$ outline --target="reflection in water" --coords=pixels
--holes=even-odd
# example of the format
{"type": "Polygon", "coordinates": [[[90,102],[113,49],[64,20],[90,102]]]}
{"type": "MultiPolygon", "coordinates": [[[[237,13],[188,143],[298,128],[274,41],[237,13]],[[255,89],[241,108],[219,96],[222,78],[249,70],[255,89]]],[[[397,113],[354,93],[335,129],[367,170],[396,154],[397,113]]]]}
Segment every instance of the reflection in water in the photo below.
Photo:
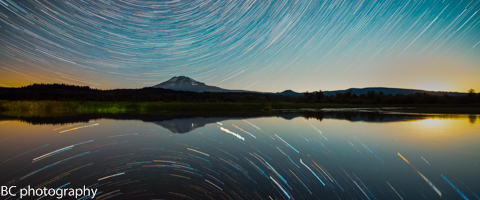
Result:
{"type": "Polygon", "coordinates": [[[479,199],[480,189],[478,172],[480,168],[479,126],[471,116],[449,115],[414,115],[363,113],[320,112],[291,112],[272,114],[222,115],[218,114],[206,116],[182,115],[89,115],[60,118],[13,118],[0,122],[0,184],[7,186],[49,188],[88,188],[97,189],[99,199],[317,199],[479,199]]]}
{"type": "Polygon", "coordinates": [[[443,123],[445,121],[437,118],[432,118],[430,119],[425,119],[417,122],[423,126],[428,127],[437,127],[443,123]]]}
{"type": "Polygon", "coordinates": [[[475,124],[477,119],[477,116],[473,115],[469,115],[469,120],[471,124],[475,124]]]}
{"type": "MultiPolygon", "coordinates": [[[[0,115],[0,120],[13,120],[26,122],[35,125],[51,124],[55,125],[73,123],[88,123],[89,121],[103,119],[130,120],[140,120],[144,122],[151,122],[169,130],[174,133],[187,133],[199,127],[203,127],[207,124],[219,122],[224,120],[241,119],[264,117],[276,117],[290,120],[298,117],[302,117],[308,119],[312,118],[321,121],[324,119],[332,119],[347,120],[353,122],[381,122],[379,123],[406,121],[415,121],[422,120],[425,125],[441,121],[437,119],[452,119],[465,118],[466,115],[444,114],[427,115],[409,114],[366,112],[346,112],[332,111],[328,112],[320,111],[306,111],[302,112],[296,111],[291,112],[279,112],[267,114],[263,112],[251,113],[207,113],[197,114],[187,113],[165,114],[85,114],[69,116],[55,117],[12,117],[0,115]]],[[[468,115],[470,123],[474,124],[477,116],[475,115],[468,115]]]]}

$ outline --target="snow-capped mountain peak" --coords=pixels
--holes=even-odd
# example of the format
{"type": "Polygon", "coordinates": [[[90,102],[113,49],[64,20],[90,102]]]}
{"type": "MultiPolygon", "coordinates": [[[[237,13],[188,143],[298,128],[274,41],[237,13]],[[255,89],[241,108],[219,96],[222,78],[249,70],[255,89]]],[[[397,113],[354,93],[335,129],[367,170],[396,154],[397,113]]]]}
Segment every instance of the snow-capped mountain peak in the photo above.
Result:
{"type": "Polygon", "coordinates": [[[157,85],[153,86],[153,88],[160,88],[176,90],[189,91],[202,92],[206,91],[213,92],[225,92],[226,90],[213,86],[209,86],[204,83],[200,82],[188,77],[184,76],[176,76],[164,82],[157,85]]]}
{"type": "Polygon", "coordinates": [[[155,86],[153,87],[185,87],[201,85],[205,85],[204,83],[196,81],[195,80],[185,76],[176,76],[174,77],[173,77],[167,81],[162,83],[155,86]]]}

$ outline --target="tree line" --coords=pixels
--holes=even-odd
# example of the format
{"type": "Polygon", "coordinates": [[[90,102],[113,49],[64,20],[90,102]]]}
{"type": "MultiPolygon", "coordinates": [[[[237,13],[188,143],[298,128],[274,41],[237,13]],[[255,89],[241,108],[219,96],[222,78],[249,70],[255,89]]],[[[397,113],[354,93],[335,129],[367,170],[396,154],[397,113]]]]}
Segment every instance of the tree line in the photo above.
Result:
{"type": "Polygon", "coordinates": [[[370,91],[365,94],[358,95],[354,93],[350,90],[344,93],[336,93],[335,95],[325,96],[321,90],[315,93],[306,92],[301,99],[302,102],[309,103],[337,103],[360,104],[467,104],[480,103],[480,95],[477,95],[473,89],[470,89],[467,95],[463,96],[435,95],[424,93],[417,93],[405,95],[403,94],[385,94],[381,92],[370,91]]]}
{"type": "Polygon", "coordinates": [[[357,95],[350,90],[344,93],[339,93],[327,96],[321,90],[314,93],[305,92],[303,96],[293,96],[274,94],[235,92],[229,93],[207,92],[200,93],[185,91],[177,91],[159,88],[123,89],[105,90],[93,89],[87,86],[77,86],[61,84],[35,84],[19,88],[0,88],[0,100],[44,100],[67,101],[114,101],[118,102],[122,101],[133,102],[151,101],[174,102],[222,102],[273,103],[282,102],[305,103],[329,103],[352,104],[480,104],[480,95],[477,95],[472,88],[466,96],[450,96],[446,95],[440,96],[423,93],[418,93],[406,95],[400,94],[394,95],[371,91],[365,94],[361,94],[357,95]]]}

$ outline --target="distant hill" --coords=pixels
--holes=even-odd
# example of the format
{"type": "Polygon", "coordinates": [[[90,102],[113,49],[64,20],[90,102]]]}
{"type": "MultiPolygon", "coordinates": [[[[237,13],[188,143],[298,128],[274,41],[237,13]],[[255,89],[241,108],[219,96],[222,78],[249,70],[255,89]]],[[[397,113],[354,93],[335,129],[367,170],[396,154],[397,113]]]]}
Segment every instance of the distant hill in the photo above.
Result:
{"type": "Polygon", "coordinates": [[[278,93],[274,93],[277,95],[293,96],[298,97],[303,96],[303,93],[298,93],[291,90],[285,90],[285,91],[278,93]]]}
{"type": "Polygon", "coordinates": [[[452,92],[434,91],[430,91],[414,89],[393,88],[379,87],[369,87],[365,88],[351,88],[346,90],[324,91],[324,95],[330,96],[331,95],[336,95],[336,93],[344,93],[350,90],[352,91],[352,94],[356,94],[358,95],[362,94],[366,94],[370,91],[374,91],[375,93],[379,93],[381,92],[385,94],[390,94],[395,95],[399,94],[406,95],[418,93],[426,93],[432,95],[441,96],[445,95],[454,96],[464,96],[468,94],[466,93],[452,92]]]}
{"type": "MultiPolygon", "coordinates": [[[[366,94],[371,91],[373,91],[377,94],[381,92],[385,94],[390,94],[395,95],[399,94],[403,95],[407,95],[419,93],[426,93],[431,95],[440,96],[448,95],[449,96],[464,96],[468,94],[466,93],[453,92],[435,91],[430,91],[414,89],[391,88],[379,87],[370,87],[366,88],[352,88],[344,90],[325,91],[321,91],[323,92],[325,96],[330,96],[335,95],[338,93],[345,93],[352,90],[352,94],[360,95],[362,94],[366,94]]],[[[285,90],[285,91],[278,93],[270,93],[272,94],[290,96],[298,97],[303,96],[304,93],[301,93],[295,92],[291,90],[285,90]]],[[[317,93],[316,90],[315,92],[311,92],[313,93],[317,93]]]]}

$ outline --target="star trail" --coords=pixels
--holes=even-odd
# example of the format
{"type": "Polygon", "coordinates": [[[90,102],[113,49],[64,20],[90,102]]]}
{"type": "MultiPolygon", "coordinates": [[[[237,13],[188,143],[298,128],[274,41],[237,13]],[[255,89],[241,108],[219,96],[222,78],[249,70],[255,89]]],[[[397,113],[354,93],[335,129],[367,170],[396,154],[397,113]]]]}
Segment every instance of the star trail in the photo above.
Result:
{"type": "MultiPolygon", "coordinates": [[[[33,122],[10,120],[0,125],[0,182],[2,186],[17,186],[11,191],[16,192],[25,188],[44,189],[88,188],[92,193],[80,195],[75,199],[228,199],[291,200],[341,199],[479,199],[480,187],[477,174],[479,169],[478,123],[467,124],[469,117],[460,115],[416,115],[412,117],[373,113],[354,114],[352,118],[343,118],[339,112],[319,120],[314,118],[292,117],[290,113],[282,116],[270,116],[249,118],[221,117],[199,127],[191,127],[192,122],[199,123],[209,118],[197,117],[187,118],[188,122],[176,119],[149,122],[140,120],[103,119],[93,120],[63,124],[49,117],[39,124],[36,117],[33,122]],[[431,128],[422,128],[422,121],[436,119],[444,125],[431,128]],[[175,127],[193,128],[187,132],[178,134],[175,127]],[[67,133],[61,133],[65,130],[72,130],[67,133]],[[93,189],[97,193],[92,197],[93,189]]],[[[36,194],[23,196],[29,199],[61,199],[36,194]]],[[[2,194],[2,199],[20,199],[14,196],[2,194]]]]}
{"type": "Polygon", "coordinates": [[[289,89],[301,92],[378,86],[466,92],[470,88],[480,88],[478,80],[480,73],[480,0],[347,1],[343,0],[328,1],[244,0],[240,1],[192,0],[151,1],[125,0],[104,0],[92,1],[70,0],[64,1],[0,0],[0,87],[17,87],[37,83],[60,83],[89,86],[103,89],[148,87],[167,80],[173,76],[185,75],[204,83],[230,89],[242,89],[277,92],[289,89]]]}

